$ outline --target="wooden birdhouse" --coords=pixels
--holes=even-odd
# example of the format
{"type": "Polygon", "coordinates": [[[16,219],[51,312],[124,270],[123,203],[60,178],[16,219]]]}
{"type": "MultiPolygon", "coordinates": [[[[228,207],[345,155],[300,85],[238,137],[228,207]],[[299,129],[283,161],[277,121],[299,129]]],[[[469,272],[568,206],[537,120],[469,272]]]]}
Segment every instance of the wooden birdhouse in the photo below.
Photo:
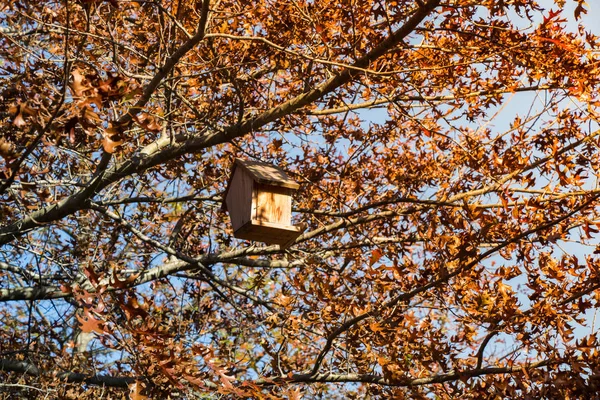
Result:
{"type": "Polygon", "coordinates": [[[292,194],[300,187],[284,171],[272,165],[256,161],[236,159],[231,174],[230,180],[224,198],[224,209],[228,209],[235,237],[237,238],[263,242],[270,244],[278,244],[284,248],[289,246],[302,232],[301,228],[291,225],[291,216],[292,194]]]}

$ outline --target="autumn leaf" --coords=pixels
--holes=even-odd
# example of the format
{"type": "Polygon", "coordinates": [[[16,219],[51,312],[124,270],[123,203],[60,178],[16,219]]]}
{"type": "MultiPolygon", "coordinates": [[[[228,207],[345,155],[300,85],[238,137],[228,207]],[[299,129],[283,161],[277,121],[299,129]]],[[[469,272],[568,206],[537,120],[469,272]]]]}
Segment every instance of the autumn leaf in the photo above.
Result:
{"type": "Polygon", "coordinates": [[[98,319],[91,314],[89,310],[85,310],[83,315],[76,315],[77,319],[80,323],[79,326],[82,332],[87,333],[96,332],[94,333],[103,334],[104,332],[104,321],[98,319]]]}
{"type": "Polygon", "coordinates": [[[79,121],[82,127],[86,130],[90,128],[95,128],[101,121],[101,120],[97,113],[93,111],[93,109],[89,106],[85,106],[82,108],[81,115],[79,121]]]}
{"type": "Polygon", "coordinates": [[[93,266],[89,266],[89,267],[84,268],[84,273],[92,285],[96,286],[99,285],[100,281],[100,277],[98,273],[95,270],[93,266]]]}
{"type": "Polygon", "coordinates": [[[143,382],[139,381],[135,381],[135,382],[129,385],[129,399],[132,400],[145,400],[149,398],[141,394],[145,388],[145,386],[143,382]]]}
{"type": "Polygon", "coordinates": [[[13,159],[17,157],[17,153],[14,145],[9,141],[3,138],[0,138],[0,156],[7,160],[9,160],[13,159]]]}
{"type": "Polygon", "coordinates": [[[116,140],[111,139],[111,137],[107,135],[105,135],[103,139],[102,143],[104,150],[108,153],[112,153],[116,152],[116,148],[122,144],[123,140],[116,140]]]}
{"type": "Polygon", "coordinates": [[[140,126],[149,131],[158,132],[162,131],[162,125],[158,122],[156,117],[146,114],[142,113],[137,115],[134,119],[140,126]]]}
{"type": "Polygon", "coordinates": [[[383,252],[379,249],[375,249],[371,252],[371,256],[369,261],[369,265],[372,266],[380,260],[383,256],[383,252]]]}
{"type": "Polygon", "coordinates": [[[574,16],[576,20],[582,19],[581,18],[581,14],[587,14],[588,12],[586,8],[585,7],[589,6],[585,1],[581,1],[581,0],[577,2],[577,5],[574,11],[574,16]]]}
{"type": "Polygon", "coordinates": [[[9,108],[9,112],[14,115],[13,121],[13,125],[19,128],[21,128],[27,125],[26,118],[32,116],[36,114],[36,110],[30,107],[25,103],[20,103],[20,102],[16,105],[14,105],[9,108]]]}
{"type": "Polygon", "coordinates": [[[68,286],[63,284],[63,285],[60,286],[60,290],[64,293],[71,294],[73,291],[72,287],[68,286]]]}
{"type": "Polygon", "coordinates": [[[84,75],[78,69],[74,69],[71,73],[73,78],[70,86],[74,94],[78,97],[82,97],[88,91],[92,89],[92,87],[87,81],[84,75]]]}
{"type": "Polygon", "coordinates": [[[131,320],[137,317],[147,318],[148,314],[147,307],[145,307],[139,303],[137,297],[132,297],[128,298],[126,297],[120,301],[121,307],[127,319],[131,320]]]}

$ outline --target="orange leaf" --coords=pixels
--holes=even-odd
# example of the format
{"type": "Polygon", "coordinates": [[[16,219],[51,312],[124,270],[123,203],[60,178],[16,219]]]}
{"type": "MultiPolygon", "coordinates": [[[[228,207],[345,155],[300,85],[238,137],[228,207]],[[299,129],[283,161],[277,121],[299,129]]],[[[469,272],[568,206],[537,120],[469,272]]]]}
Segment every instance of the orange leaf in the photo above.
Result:
{"type": "Polygon", "coordinates": [[[369,328],[374,332],[379,332],[384,330],[384,329],[379,323],[375,322],[371,322],[369,325],[369,328]]]}
{"type": "Polygon", "coordinates": [[[124,140],[113,141],[109,136],[105,136],[103,140],[103,147],[106,152],[111,154],[115,152],[116,151],[116,147],[122,144],[124,140]]]}
{"type": "Polygon", "coordinates": [[[126,288],[139,277],[140,274],[134,274],[122,280],[117,276],[117,272],[113,271],[111,282],[109,283],[116,288],[122,289],[126,288]]]}
{"type": "Polygon", "coordinates": [[[79,97],[83,96],[86,91],[92,89],[92,86],[86,85],[84,81],[85,81],[85,77],[78,71],[80,70],[74,69],[71,74],[73,77],[73,81],[70,86],[76,96],[79,97]]]}
{"type": "Polygon", "coordinates": [[[95,318],[87,309],[82,316],[78,315],[76,316],[80,323],[80,328],[82,332],[86,333],[95,332],[100,334],[104,333],[103,326],[104,322],[95,318]]]}
{"type": "Polygon", "coordinates": [[[145,396],[141,394],[141,393],[144,388],[143,383],[138,381],[135,382],[129,385],[129,389],[130,391],[129,396],[130,400],[145,400],[149,398],[145,396]]]}
{"type": "Polygon", "coordinates": [[[12,123],[16,126],[20,128],[26,125],[25,117],[34,115],[36,114],[36,110],[29,107],[24,103],[19,103],[16,105],[12,105],[9,109],[10,114],[16,114],[12,123]]]}
{"type": "Polygon", "coordinates": [[[371,258],[370,257],[369,265],[371,266],[381,259],[383,255],[382,251],[380,249],[376,249],[372,251],[371,258]]]}
{"type": "Polygon", "coordinates": [[[20,128],[26,125],[26,123],[24,119],[23,118],[21,113],[20,113],[14,118],[13,123],[14,125],[20,128]]]}

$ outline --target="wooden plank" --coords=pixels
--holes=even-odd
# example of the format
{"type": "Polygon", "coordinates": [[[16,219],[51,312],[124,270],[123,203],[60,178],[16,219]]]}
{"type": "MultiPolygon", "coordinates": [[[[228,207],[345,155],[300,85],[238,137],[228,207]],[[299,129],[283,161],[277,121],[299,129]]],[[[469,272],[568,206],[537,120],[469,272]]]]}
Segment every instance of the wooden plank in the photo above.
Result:
{"type": "Polygon", "coordinates": [[[287,188],[261,184],[257,184],[255,187],[256,198],[255,196],[255,207],[253,210],[253,219],[266,222],[285,225],[290,225],[291,219],[292,197],[291,198],[292,191],[287,188]]]}

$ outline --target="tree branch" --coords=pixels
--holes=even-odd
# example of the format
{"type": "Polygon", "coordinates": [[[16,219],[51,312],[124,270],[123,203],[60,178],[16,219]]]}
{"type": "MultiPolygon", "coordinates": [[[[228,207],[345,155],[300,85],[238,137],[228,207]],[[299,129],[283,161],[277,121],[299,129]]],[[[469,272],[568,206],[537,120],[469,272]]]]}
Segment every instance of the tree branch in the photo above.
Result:
{"type": "MultiPolygon", "coordinates": [[[[406,387],[426,385],[446,382],[489,375],[508,374],[516,373],[547,366],[568,363],[562,361],[544,360],[527,365],[523,365],[510,367],[495,367],[479,368],[446,374],[442,374],[421,378],[405,378],[395,379],[373,374],[333,374],[327,373],[314,375],[310,374],[295,374],[290,378],[282,377],[281,380],[288,383],[371,383],[386,386],[406,387]]],[[[264,381],[262,385],[270,385],[270,382],[264,381]]],[[[273,382],[279,382],[275,378],[273,382]]]]}
{"type": "MultiPolygon", "coordinates": [[[[64,373],[60,373],[57,375],[60,379],[69,383],[85,383],[91,385],[95,385],[122,388],[126,388],[132,383],[136,381],[136,378],[132,377],[115,377],[107,375],[88,375],[80,373],[68,372],[64,373]]],[[[23,361],[5,360],[0,359],[0,371],[13,372],[34,376],[51,375],[41,370],[33,364],[23,361]]]]}
{"type": "Polygon", "coordinates": [[[535,91],[558,89],[560,87],[547,85],[536,85],[512,89],[508,89],[484,90],[472,92],[461,96],[455,95],[421,96],[417,95],[413,96],[399,95],[353,104],[348,104],[343,106],[327,109],[306,111],[306,114],[317,116],[337,114],[360,109],[366,109],[395,102],[443,102],[469,98],[476,97],[489,97],[501,94],[535,91]]]}

